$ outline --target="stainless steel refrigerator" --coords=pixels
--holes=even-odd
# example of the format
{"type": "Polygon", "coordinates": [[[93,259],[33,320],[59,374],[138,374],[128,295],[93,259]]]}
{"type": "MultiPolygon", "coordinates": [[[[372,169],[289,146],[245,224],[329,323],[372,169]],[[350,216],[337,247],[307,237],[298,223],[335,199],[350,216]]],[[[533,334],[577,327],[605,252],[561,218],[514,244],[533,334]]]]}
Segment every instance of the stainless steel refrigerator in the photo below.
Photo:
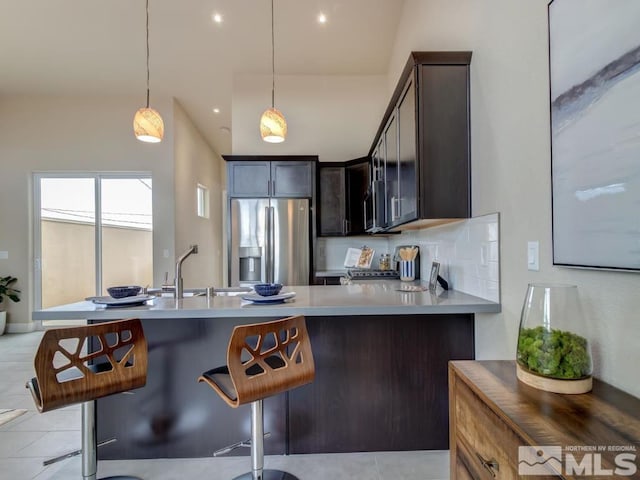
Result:
{"type": "Polygon", "coordinates": [[[229,277],[230,286],[245,286],[257,283],[272,282],[288,285],[309,285],[311,260],[310,249],[310,223],[311,213],[308,199],[256,198],[235,198],[230,200],[229,277]]]}

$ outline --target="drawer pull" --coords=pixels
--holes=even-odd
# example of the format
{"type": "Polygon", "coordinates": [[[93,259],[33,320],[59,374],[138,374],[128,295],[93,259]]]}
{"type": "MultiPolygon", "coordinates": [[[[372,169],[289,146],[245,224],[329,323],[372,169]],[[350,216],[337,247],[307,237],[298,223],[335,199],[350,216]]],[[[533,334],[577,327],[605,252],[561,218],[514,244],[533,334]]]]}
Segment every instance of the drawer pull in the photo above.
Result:
{"type": "Polygon", "coordinates": [[[496,460],[492,459],[488,460],[484,458],[478,453],[476,453],[476,455],[479,460],[484,468],[489,471],[494,479],[496,476],[496,472],[499,471],[499,464],[496,460]]]}

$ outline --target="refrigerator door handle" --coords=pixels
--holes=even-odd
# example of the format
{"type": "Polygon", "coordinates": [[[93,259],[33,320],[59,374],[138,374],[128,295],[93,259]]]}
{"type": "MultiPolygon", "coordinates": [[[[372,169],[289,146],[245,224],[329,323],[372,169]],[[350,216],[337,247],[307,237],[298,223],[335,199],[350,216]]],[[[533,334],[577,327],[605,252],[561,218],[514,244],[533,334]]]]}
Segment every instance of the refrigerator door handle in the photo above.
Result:
{"type": "Polygon", "coordinates": [[[265,207],[265,234],[266,238],[265,239],[266,279],[266,283],[273,283],[274,275],[274,208],[269,206],[265,207]]]}

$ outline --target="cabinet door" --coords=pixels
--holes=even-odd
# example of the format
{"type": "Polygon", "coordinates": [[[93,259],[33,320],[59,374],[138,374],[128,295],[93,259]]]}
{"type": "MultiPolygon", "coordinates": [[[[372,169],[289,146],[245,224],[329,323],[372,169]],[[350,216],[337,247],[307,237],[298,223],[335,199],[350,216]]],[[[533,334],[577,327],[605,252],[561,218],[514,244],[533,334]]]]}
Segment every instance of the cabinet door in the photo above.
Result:
{"type": "Polygon", "coordinates": [[[384,149],[384,136],[381,136],[372,156],[372,167],[371,171],[372,175],[372,181],[379,180],[384,180],[384,158],[385,154],[384,149]]]}
{"type": "Polygon", "coordinates": [[[307,322],[307,329],[312,340],[315,363],[315,380],[311,384],[289,391],[289,454],[299,454],[335,452],[448,449],[447,362],[451,359],[473,359],[473,314],[454,314],[449,315],[398,315],[391,317],[372,315],[346,317],[318,316],[307,322]],[[408,375],[415,365],[420,365],[420,372],[408,375]]]}
{"type": "Polygon", "coordinates": [[[364,215],[364,201],[366,193],[370,183],[370,164],[368,160],[361,163],[351,165],[346,168],[346,197],[347,207],[346,205],[347,234],[352,235],[356,235],[365,233],[364,215]]]}
{"type": "Polygon", "coordinates": [[[471,215],[470,181],[469,107],[468,65],[424,65],[419,68],[420,76],[420,151],[421,162],[419,175],[421,183],[420,206],[420,217],[425,218],[463,218],[471,215]]]}
{"type": "Polygon", "coordinates": [[[313,195],[313,172],[314,162],[278,161],[273,161],[271,164],[271,196],[275,197],[288,198],[294,197],[311,198],[313,195]]]}
{"type": "Polygon", "coordinates": [[[227,162],[228,180],[228,195],[234,197],[265,197],[269,196],[270,174],[270,162],[238,161],[236,162],[227,162]]]}
{"type": "Polygon", "coordinates": [[[385,145],[385,135],[381,134],[374,155],[372,165],[372,204],[371,211],[368,210],[366,214],[370,219],[371,227],[378,229],[382,229],[386,228],[386,211],[385,170],[386,154],[385,145]]]}
{"type": "Polygon", "coordinates": [[[385,146],[385,162],[384,166],[385,170],[386,214],[386,225],[389,226],[393,225],[399,217],[399,189],[398,166],[398,122],[395,112],[391,117],[384,132],[385,146]]]}
{"type": "Polygon", "coordinates": [[[320,165],[319,169],[320,191],[320,235],[327,236],[341,236],[346,233],[345,216],[345,168],[342,166],[324,166],[320,165]]]}
{"type": "Polygon", "coordinates": [[[397,223],[404,223],[418,218],[417,191],[417,174],[416,121],[415,84],[412,76],[411,77],[399,102],[397,112],[398,117],[399,145],[398,180],[399,186],[398,193],[399,197],[397,209],[397,223]]]}

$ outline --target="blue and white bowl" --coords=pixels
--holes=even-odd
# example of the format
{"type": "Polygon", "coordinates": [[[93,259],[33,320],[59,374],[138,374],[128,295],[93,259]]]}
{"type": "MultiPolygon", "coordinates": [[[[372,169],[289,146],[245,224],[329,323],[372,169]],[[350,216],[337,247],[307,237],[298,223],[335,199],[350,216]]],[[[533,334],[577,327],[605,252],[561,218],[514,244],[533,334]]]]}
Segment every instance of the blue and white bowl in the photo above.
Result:
{"type": "Polygon", "coordinates": [[[280,291],[284,285],[277,283],[263,283],[254,285],[254,289],[257,294],[263,296],[270,296],[277,295],[280,291]]]}
{"type": "Polygon", "coordinates": [[[116,286],[108,288],[107,287],[107,291],[111,297],[118,299],[127,297],[136,296],[140,292],[141,288],[140,286],[116,286]]]}

